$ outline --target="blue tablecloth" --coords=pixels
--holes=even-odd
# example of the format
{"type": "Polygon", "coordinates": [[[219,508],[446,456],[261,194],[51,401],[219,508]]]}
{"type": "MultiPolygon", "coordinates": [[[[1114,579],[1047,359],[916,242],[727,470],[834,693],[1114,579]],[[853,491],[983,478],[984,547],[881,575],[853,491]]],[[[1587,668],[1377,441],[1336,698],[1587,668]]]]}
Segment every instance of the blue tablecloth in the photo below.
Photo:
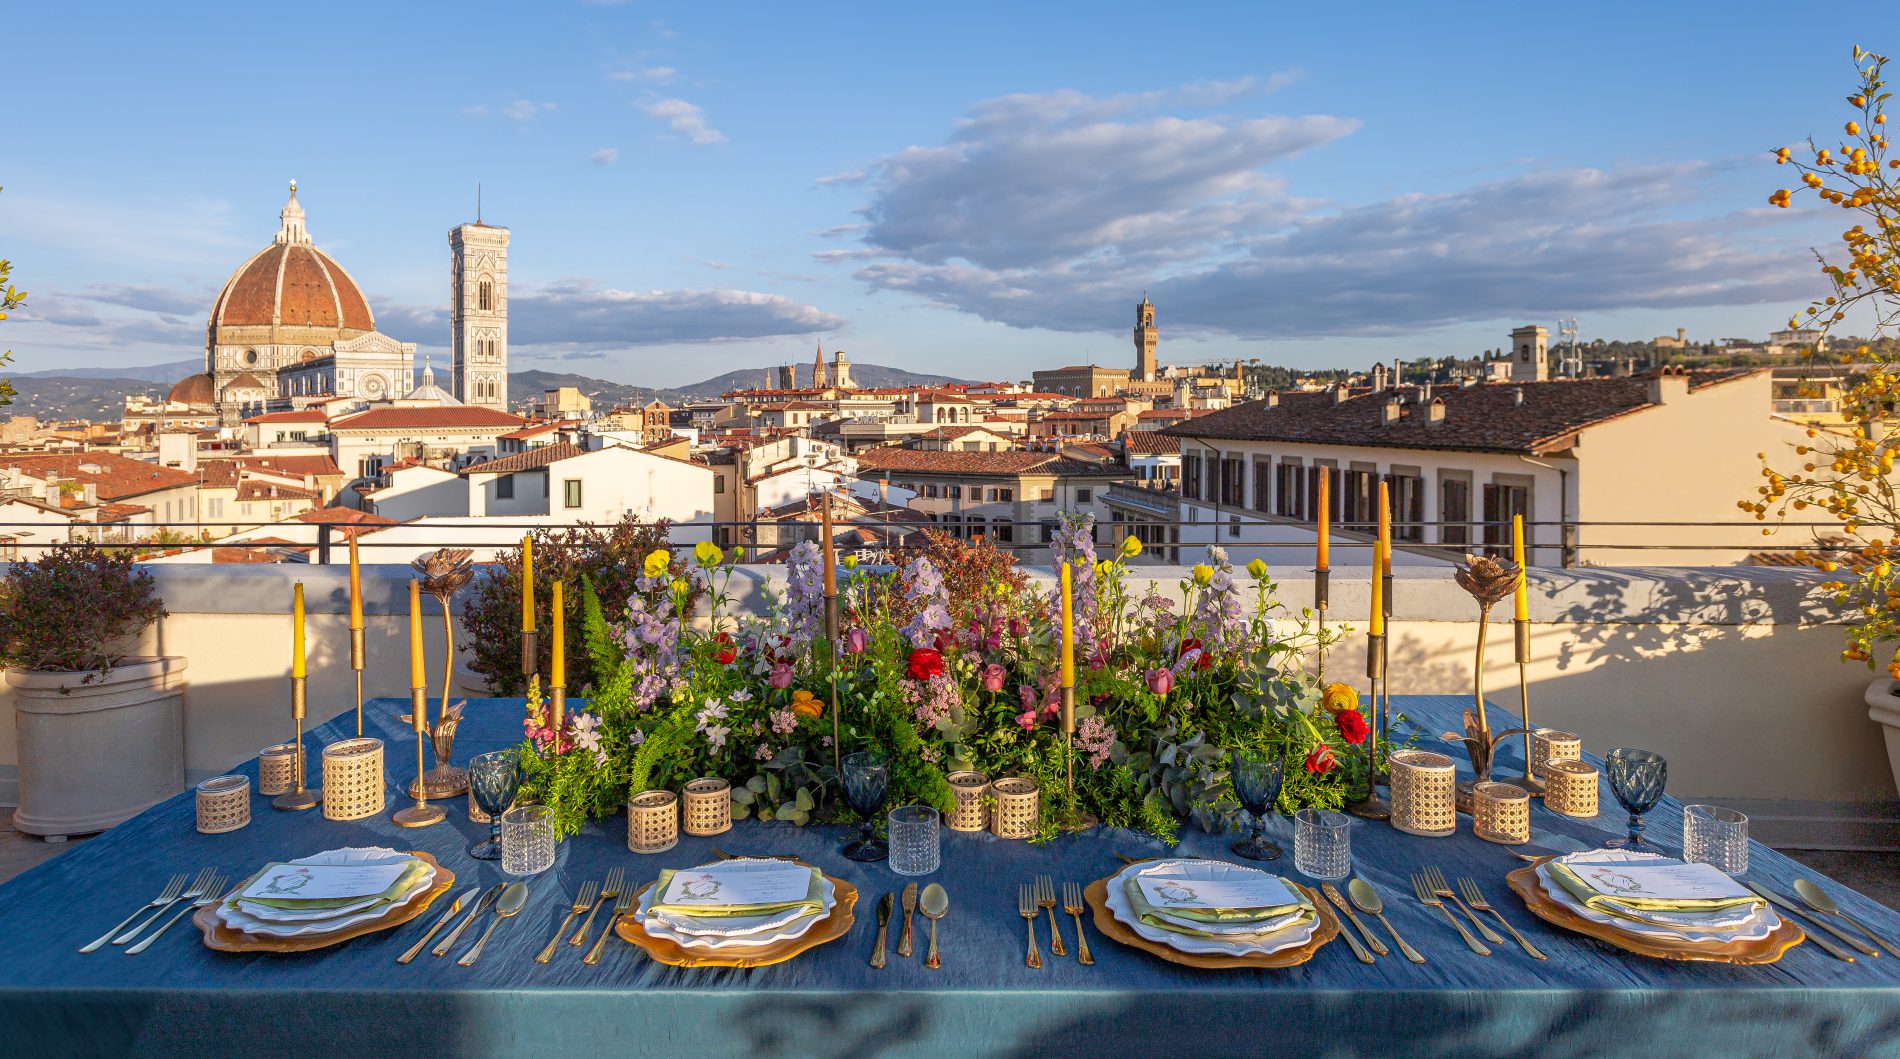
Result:
{"type": "MultiPolygon", "coordinates": [[[[1693,964],[1644,959],[1545,925],[1527,913],[1502,880],[1520,861],[1468,833],[1437,841],[1404,835],[1381,823],[1354,824],[1356,869],[1384,892],[1392,922],[1430,961],[1418,967],[1395,955],[1366,967],[1336,942],[1299,969],[1199,972],[1091,935],[1097,966],[1047,957],[1043,971],[1026,969],[1014,887],[1036,872],[1085,883],[1117,868],[1115,854],[1154,855],[1161,845],[1132,832],[1099,829],[1042,846],[946,832],[940,873],[953,904],[941,928],[943,970],[893,956],[884,972],[868,969],[876,899],[905,882],[882,865],[855,864],[835,855],[841,829],[743,823],[716,839],[684,838],[672,852],[643,858],[625,850],[623,816],[595,824],[562,846],[554,869],[534,879],[525,913],[502,926],[475,968],[427,956],[406,967],[394,962],[436,916],[313,954],[240,956],[207,950],[186,922],[141,956],[74,951],[150,896],[165,875],[213,864],[236,877],[268,861],[348,845],[427,849],[458,874],[456,890],[501,879],[497,864],[468,859],[463,848],[486,831],[453,802],[450,823],[410,832],[381,817],[347,824],[276,810],[256,797],[249,827],[220,837],[196,834],[190,793],[169,801],[0,887],[0,1036],[12,1054],[364,1055],[775,1055],[1386,1054],[1482,1057],[1523,1054],[1900,1055],[1900,958],[1843,963],[1804,943],[1772,967],[1693,964]],[[858,923],[849,935],[786,964],[746,971],[667,968],[615,939],[596,968],[565,947],[550,966],[532,963],[580,885],[619,864],[644,883],[663,869],[705,862],[714,846],[736,853],[798,854],[861,888],[858,923]],[[1468,952],[1439,914],[1412,900],[1405,873],[1425,863],[1480,879],[1491,898],[1550,959],[1540,963],[1507,945],[1487,959],[1468,952]]],[[[520,700],[472,700],[456,746],[455,761],[519,738],[520,700]]],[[[394,720],[404,703],[381,699],[369,705],[367,729],[385,739],[391,784],[413,771],[413,737],[394,720]]],[[[1535,840],[1599,842],[1623,820],[1605,790],[1603,817],[1577,822],[1534,808],[1535,840]]],[[[1428,733],[1448,728],[1465,699],[1403,696],[1394,701],[1428,733]]],[[[1786,893],[1806,869],[1757,844],[1749,875],[1786,893]]],[[[1849,912],[1891,938],[1900,938],[1900,914],[1832,885],[1849,912]]],[[[1650,817],[1649,835],[1668,845],[1680,841],[1680,805],[1670,800],[1650,817]]],[[[1231,837],[1188,832],[1181,852],[1222,856],[1231,837]]],[[[309,733],[311,751],[354,730],[348,713],[309,733]]],[[[1279,864],[1292,873],[1290,823],[1274,829],[1290,853],[1279,864]]],[[[1499,771],[1522,766],[1509,749],[1499,771]]]]}

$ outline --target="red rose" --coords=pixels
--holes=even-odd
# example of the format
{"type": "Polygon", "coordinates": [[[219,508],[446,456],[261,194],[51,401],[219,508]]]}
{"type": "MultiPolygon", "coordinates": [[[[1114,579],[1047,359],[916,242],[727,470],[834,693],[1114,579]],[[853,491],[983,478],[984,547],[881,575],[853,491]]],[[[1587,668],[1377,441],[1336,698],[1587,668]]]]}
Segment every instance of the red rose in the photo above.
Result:
{"type": "Polygon", "coordinates": [[[1192,638],[1182,640],[1177,649],[1177,660],[1191,650],[1197,651],[1202,649],[1202,644],[1200,640],[1192,638]]]}
{"type": "Polygon", "coordinates": [[[1370,726],[1364,717],[1356,710],[1343,710],[1333,716],[1341,736],[1350,744],[1357,745],[1365,741],[1370,731],[1370,726]]]}
{"type": "Polygon", "coordinates": [[[1305,760],[1305,767],[1308,772],[1318,774],[1328,773],[1337,767],[1337,761],[1328,746],[1322,744],[1315,747],[1309,754],[1305,760]]]}
{"type": "Polygon", "coordinates": [[[920,648],[912,651],[908,659],[907,667],[908,675],[914,680],[925,681],[943,672],[944,668],[942,655],[938,651],[926,648],[920,648]]]}
{"type": "Polygon", "coordinates": [[[715,637],[716,647],[713,657],[715,662],[721,665],[728,665],[735,661],[739,650],[729,634],[722,632],[715,637]]]}

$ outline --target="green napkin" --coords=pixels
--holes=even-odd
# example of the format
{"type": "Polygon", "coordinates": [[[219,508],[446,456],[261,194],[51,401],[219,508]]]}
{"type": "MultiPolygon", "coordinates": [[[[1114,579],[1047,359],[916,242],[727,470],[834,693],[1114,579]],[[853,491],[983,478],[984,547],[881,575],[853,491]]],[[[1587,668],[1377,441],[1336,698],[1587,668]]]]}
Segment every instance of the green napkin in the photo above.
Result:
{"type": "MultiPolygon", "coordinates": [[[[1301,913],[1298,918],[1286,923],[1275,931],[1308,925],[1317,917],[1313,905],[1295,890],[1296,903],[1265,909],[1167,909],[1168,916],[1203,922],[1229,924],[1251,922],[1265,923],[1295,913],[1301,913]]],[[[1190,936],[1230,941],[1235,935],[1200,931],[1161,916],[1141,891],[1135,877],[1131,876],[1123,883],[1126,896],[1141,922],[1155,928],[1190,936]]]]}
{"type": "MultiPolygon", "coordinates": [[[[372,898],[359,897],[304,900],[289,898],[243,898],[243,902],[288,911],[314,911],[363,904],[367,899],[377,904],[386,904],[397,899],[430,869],[426,862],[412,858],[402,874],[382,893],[372,898]]],[[[286,861],[269,863],[259,874],[284,865],[286,861]]],[[[234,898],[231,903],[235,905],[238,901],[234,898]]],[[[363,905],[366,909],[374,905],[363,905]]]]}
{"type": "Polygon", "coordinates": [[[1609,914],[1638,919],[1627,914],[1631,910],[1662,912],[1712,911],[1732,908],[1761,906],[1763,902],[1759,896],[1743,895],[1721,898],[1693,899],[1678,899],[1606,895],[1592,886],[1559,860],[1550,860],[1547,866],[1551,877],[1587,907],[1609,914]]]}
{"type": "MultiPolygon", "coordinates": [[[[816,869],[810,869],[810,884],[806,897],[799,901],[759,904],[736,904],[714,905],[697,903],[685,904],[658,903],[658,897],[665,894],[678,869],[663,869],[654,885],[655,903],[649,907],[649,913],[685,916],[699,918],[714,918],[771,914],[792,909],[801,909],[811,913],[823,912],[823,883],[821,873],[816,869]]],[[[688,871],[700,872],[706,869],[684,869],[688,871]]]]}

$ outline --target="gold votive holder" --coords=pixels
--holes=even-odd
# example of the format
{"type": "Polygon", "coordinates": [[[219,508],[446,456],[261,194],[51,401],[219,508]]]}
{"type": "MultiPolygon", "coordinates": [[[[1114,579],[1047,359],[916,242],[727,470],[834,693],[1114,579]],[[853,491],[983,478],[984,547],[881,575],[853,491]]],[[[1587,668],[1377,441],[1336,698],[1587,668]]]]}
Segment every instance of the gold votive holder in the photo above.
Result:
{"type": "Polygon", "coordinates": [[[1595,766],[1580,760],[1550,762],[1543,778],[1546,785],[1544,800],[1546,808],[1565,816],[1581,818],[1596,817],[1599,812],[1599,771],[1595,766]]]}
{"type": "Polygon", "coordinates": [[[1426,837],[1446,837],[1455,833],[1457,817],[1455,790],[1456,765],[1449,756],[1428,751],[1408,749],[1392,753],[1389,758],[1391,815],[1392,826],[1406,833],[1426,837]]]}
{"type": "Polygon", "coordinates": [[[991,786],[994,804],[990,824],[991,833],[1000,839],[1026,839],[1035,836],[1039,830],[1039,790],[1034,780],[1022,777],[1009,777],[996,780],[991,786]]]}
{"type": "Polygon", "coordinates": [[[732,823],[731,784],[726,779],[705,777],[688,782],[683,789],[683,832],[695,836],[708,836],[720,834],[730,830],[732,823]]]}
{"type": "Polygon", "coordinates": [[[1528,841],[1530,836],[1529,792],[1520,787],[1502,782],[1481,782],[1473,786],[1473,806],[1474,832],[1480,839],[1501,844],[1520,844],[1528,841]]]}
{"type": "Polygon", "coordinates": [[[380,739],[369,737],[352,737],[324,746],[322,753],[322,808],[325,819],[344,821],[361,819],[382,813],[385,808],[384,744],[380,739]]]}
{"type": "Polygon", "coordinates": [[[982,832],[989,826],[989,811],[985,799],[990,793],[990,782],[985,774],[973,771],[957,771],[946,777],[955,798],[955,808],[946,820],[949,829],[961,832],[982,832]]]}
{"type": "Polygon", "coordinates": [[[1579,760],[1581,753],[1581,739],[1578,735],[1549,728],[1537,728],[1532,735],[1530,772],[1536,778],[1543,779],[1549,764],[1554,762],[1579,760]]]}
{"type": "Polygon", "coordinates": [[[295,745],[286,743],[265,748],[259,755],[258,793],[263,796],[270,797],[286,793],[294,789],[298,762],[295,745]]]}
{"type": "Polygon", "coordinates": [[[205,780],[196,786],[196,831],[206,834],[220,834],[241,829],[250,822],[250,779],[241,775],[225,775],[205,780]]]}
{"type": "Polygon", "coordinates": [[[642,854],[654,854],[672,849],[678,842],[680,805],[678,795],[670,791],[650,790],[635,795],[628,803],[628,850],[642,854]]]}

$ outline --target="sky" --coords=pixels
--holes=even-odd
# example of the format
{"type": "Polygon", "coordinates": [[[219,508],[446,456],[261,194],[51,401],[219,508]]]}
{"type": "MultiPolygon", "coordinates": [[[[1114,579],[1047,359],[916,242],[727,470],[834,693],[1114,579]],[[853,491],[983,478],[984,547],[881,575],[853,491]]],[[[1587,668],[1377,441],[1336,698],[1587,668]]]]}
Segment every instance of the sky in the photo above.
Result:
{"type": "Polygon", "coordinates": [[[1588,338],[1763,336],[1821,288],[1808,248],[1836,239],[1841,224],[1806,196],[1785,212],[1765,200],[1792,179],[1769,152],[1846,121],[1852,44],[1894,49],[1750,4],[1450,5],[876,4],[548,3],[541,4],[17,5],[0,31],[0,253],[31,300],[0,331],[18,370],[128,366],[202,357],[208,308],[233,269],[271,240],[292,178],[312,236],[368,294],[380,331],[438,356],[447,348],[448,229],[475,217],[510,228],[511,364],[662,387],[843,348],[853,360],[973,378],[1022,379],[1039,366],[1131,363],[1134,307],[1146,291],[1156,302],[1163,363],[1245,358],[1306,367],[1359,367],[1395,357],[1466,355],[1504,345],[1510,327],[1574,317],[1588,338]]]}

